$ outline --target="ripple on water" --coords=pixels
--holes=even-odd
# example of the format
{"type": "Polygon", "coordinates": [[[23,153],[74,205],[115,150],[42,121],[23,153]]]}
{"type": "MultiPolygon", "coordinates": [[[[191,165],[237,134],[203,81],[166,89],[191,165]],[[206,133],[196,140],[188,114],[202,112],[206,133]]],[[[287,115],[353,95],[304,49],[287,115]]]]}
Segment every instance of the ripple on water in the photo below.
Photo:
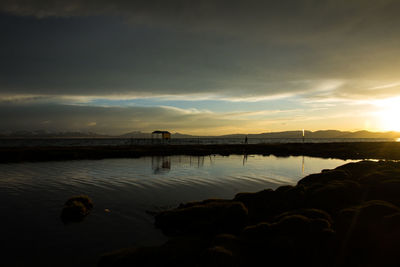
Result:
{"type": "Polygon", "coordinates": [[[94,264],[99,254],[115,249],[128,246],[158,244],[166,239],[153,225],[153,219],[146,211],[163,209],[175,206],[182,202],[201,200],[207,198],[232,198],[238,192],[253,192],[268,188],[276,188],[283,184],[295,184],[299,179],[307,174],[342,165],[345,161],[295,157],[282,158],[257,156],[244,157],[240,156],[223,157],[219,156],[206,157],[172,156],[154,158],[91,160],[55,162],[0,164],[0,202],[8,204],[2,205],[0,211],[8,217],[0,221],[0,227],[8,230],[2,238],[3,242],[18,245],[18,250],[33,251],[21,265],[28,265],[34,262],[49,266],[55,265],[52,259],[56,258],[64,262],[66,266],[78,266],[70,257],[72,251],[82,263],[94,264]],[[87,194],[93,199],[95,206],[93,212],[82,224],[68,225],[64,226],[59,219],[60,211],[65,200],[74,194],[87,194]],[[40,251],[40,257],[35,256],[34,251],[40,251]],[[70,250],[65,250],[66,245],[70,250]]]}

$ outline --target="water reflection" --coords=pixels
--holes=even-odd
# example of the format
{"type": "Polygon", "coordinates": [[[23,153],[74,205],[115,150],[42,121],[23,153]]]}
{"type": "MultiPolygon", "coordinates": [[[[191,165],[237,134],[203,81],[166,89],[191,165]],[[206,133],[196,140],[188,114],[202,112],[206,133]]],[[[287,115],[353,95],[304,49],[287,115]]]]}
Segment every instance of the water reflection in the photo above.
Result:
{"type": "Polygon", "coordinates": [[[169,172],[171,169],[171,157],[169,156],[153,156],[151,160],[151,166],[154,174],[159,174],[169,172]]]}
{"type": "MultiPolygon", "coordinates": [[[[195,168],[201,168],[205,166],[211,166],[215,164],[216,159],[216,155],[211,155],[207,156],[151,156],[151,168],[154,174],[165,174],[171,171],[173,164],[175,167],[175,169],[186,168],[184,167],[195,168]]],[[[255,155],[250,155],[244,154],[242,157],[242,166],[245,168],[248,163],[249,157],[254,159],[255,155]]],[[[299,162],[301,166],[301,172],[298,174],[304,175],[306,174],[305,167],[305,156],[301,156],[301,163],[299,162]]],[[[292,157],[290,161],[294,162],[292,157]]],[[[252,163],[251,165],[246,167],[251,167],[252,163]]]]}
{"type": "Polygon", "coordinates": [[[342,160],[314,158],[308,157],[292,157],[280,158],[273,156],[247,155],[234,155],[228,156],[212,155],[210,156],[166,156],[125,159],[113,159],[7,164],[0,165],[0,201],[7,205],[0,205],[0,211],[6,215],[0,222],[0,228],[8,230],[1,236],[10,251],[23,251],[31,257],[9,257],[15,266],[95,266],[99,254],[123,247],[155,245],[164,240],[164,236],[153,226],[153,218],[145,212],[177,206],[181,203],[212,198],[232,199],[238,192],[255,192],[268,188],[275,189],[282,185],[295,185],[304,175],[319,172],[323,169],[332,169],[347,162],[342,160]],[[61,207],[70,196],[88,194],[95,203],[95,208],[82,224],[64,226],[59,219],[61,207]],[[72,252],[76,257],[70,257],[72,252]]]}
{"type": "Polygon", "coordinates": [[[246,161],[247,163],[248,156],[249,155],[245,154],[243,156],[243,166],[245,166],[246,161]]]}
{"type": "MultiPolygon", "coordinates": [[[[179,168],[181,167],[188,166],[192,168],[202,168],[205,164],[205,156],[176,156],[171,159],[171,156],[151,156],[151,167],[154,174],[160,174],[167,173],[171,171],[171,166],[174,165],[179,168]]],[[[210,155],[206,157],[210,160],[209,161],[210,165],[213,165],[214,161],[213,156],[210,155]]]]}

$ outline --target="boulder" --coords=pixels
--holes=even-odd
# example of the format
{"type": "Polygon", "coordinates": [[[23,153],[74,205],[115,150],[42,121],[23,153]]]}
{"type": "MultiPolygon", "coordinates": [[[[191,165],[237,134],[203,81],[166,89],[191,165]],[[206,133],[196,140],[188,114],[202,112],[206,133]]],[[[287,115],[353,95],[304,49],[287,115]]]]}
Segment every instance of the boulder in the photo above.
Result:
{"type": "Polygon", "coordinates": [[[398,263],[400,232],[397,225],[400,221],[400,208],[388,202],[380,200],[371,200],[356,206],[344,209],[340,213],[337,222],[337,227],[339,236],[342,243],[339,247],[340,254],[342,254],[341,260],[349,266],[356,263],[362,266],[366,265],[371,266],[396,266],[398,263]]]}
{"type": "Polygon", "coordinates": [[[98,264],[98,267],[132,267],[130,266],[145,267],[176,266],[176,267],[197,266],[202,262],[202,258],[205,252],[209,247],[211,240],[203,235],[189,235],[185,236],[180,236],[171,239],[161,246],[145,247],[136,247],[123,249],[102,255],[98,264]]]}
{"type": "Polygon", "coordinates": [[[305,177],[298,182],[298,185],[302,185],[306,187],[314,186],[314,185],[318,184],[322,184],[330,182],[334,180],[341,180],[339,181],[348,180],[352,178],[351,172],[350,174],[349,171],[345,170],[333,169],[335,170],[324,170],[323,172],[315,174],[311,174],[305,177]]]}
{"type": "Polygon", "coordinates": [[[321,184],[314,185],[306,190],[306,207],[310,208],[314,208],[321,209],[330,213],[335,213],[344,208],[360,203],[363,195],[363,191],[359,183],[355,181],[351,180],[331,180],[321,184]]]}
{"type": "Polygon", "coordinates": [[[78,222],[83,220],[91,211],[93,207],[93,203],[92,201],[88,196],[84,195],[80,195],[78,196],[74,196],[67,200],[65,203],[61,213],[61,218],[64,223],[73,222],[78,222]]]}
{"type": "Polygon", "coordinates": [[[211,201],[192,203],[189,205],[182,205],[176,209],[166,211],[159,213],[155,216],[155,225],[162,230],[165,234],[170,235],[194,233],[205,233],[209,234],[226,233],[236,233],[241,231],[246,224],[248,211],[242,202],[228,200],[222,201],[221,200],[215,201],[211,201]]]}

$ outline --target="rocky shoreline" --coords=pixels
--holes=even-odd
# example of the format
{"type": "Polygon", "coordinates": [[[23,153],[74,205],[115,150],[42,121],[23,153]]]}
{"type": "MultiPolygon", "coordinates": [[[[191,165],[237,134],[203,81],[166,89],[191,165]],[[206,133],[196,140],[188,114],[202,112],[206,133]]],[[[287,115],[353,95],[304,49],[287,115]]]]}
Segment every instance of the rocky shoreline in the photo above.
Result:
{"type": "Polygon", "coordinates": [[[347,142],[343,143],[284,143],[262,144],[217,145],[143,145],[121,146],[98,146],[76,147],[0,147],[0,163],[32,161],[32,162],[45,161],[73,160],[90,159],[121,158],[134,158],[146,156],[163,156],[180,155],[203,156],[216,154],[221,155],[242,154],[273,155],[281,157],[294,156],[306,156],[326,158],[351,159],[385,159],[400,160],[400,142],[347,142]]]}
{"type": "Polygon", "coordinates": [[[122,249],[102,256],[98,266],[222,266],[260,266],[260,263],[270,266],[399,266],[400,236],[400,162],[388,161],[363,161],[356,163],[349,163],[332,170],[324,170],[320,173],[307,176],[300,180],[296,186],[282,186],[274,190],[268,189],[255,193],[240,193],[230,200],[214,199],[182,204],[175,209],[161,212],[155,216],[155,225],[169,236],[169,241],[160,246],[122,249]]]}

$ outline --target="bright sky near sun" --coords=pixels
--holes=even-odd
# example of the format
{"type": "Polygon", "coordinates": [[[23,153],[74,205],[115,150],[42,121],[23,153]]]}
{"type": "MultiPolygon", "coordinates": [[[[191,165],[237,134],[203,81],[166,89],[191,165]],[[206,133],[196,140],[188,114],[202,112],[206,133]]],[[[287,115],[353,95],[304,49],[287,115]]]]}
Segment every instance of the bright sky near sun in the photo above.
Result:
{"type": "Polygon", "coordinates": [[[376,109],[375,116],[378,123],[379,123],[378,128],[384,131],[400,131],[400,97],[391,98],[375,101],[376,109]]]}
{"type": "Polygon", "coordinates": [[[258,133],[275,131],[332,129],[343,130],[400,131],[400,15],[400,0],[338,0],[227,1],[174,1],[122,1],[95,1],[5,0],[0,2],[0,133],[23,130],[77,131],[117,134],[133,131],[148,132],[157,129],[200,135],[239,133],[258,133]]]}

